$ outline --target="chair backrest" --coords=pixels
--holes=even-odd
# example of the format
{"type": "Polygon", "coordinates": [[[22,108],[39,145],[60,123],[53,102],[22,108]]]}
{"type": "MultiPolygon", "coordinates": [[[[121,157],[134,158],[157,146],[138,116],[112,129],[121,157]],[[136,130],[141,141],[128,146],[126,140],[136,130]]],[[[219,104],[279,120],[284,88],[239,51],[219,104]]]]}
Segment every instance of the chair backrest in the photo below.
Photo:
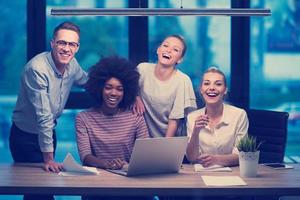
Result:
{"type": "Polygon", "coordinates": [[[288,116],[289,116],[287,112],[281,112],[262,110],[257,110],[249,109],[247,112],[249,120],[249,127],[248,131],[249,135],[255,136],[258,140],[263,142],[260,148],[261,154],[260,152],[260,156],[259,163],[283,162],[285,151],[286,144],[287,140],[287,130],[288,116]]]}

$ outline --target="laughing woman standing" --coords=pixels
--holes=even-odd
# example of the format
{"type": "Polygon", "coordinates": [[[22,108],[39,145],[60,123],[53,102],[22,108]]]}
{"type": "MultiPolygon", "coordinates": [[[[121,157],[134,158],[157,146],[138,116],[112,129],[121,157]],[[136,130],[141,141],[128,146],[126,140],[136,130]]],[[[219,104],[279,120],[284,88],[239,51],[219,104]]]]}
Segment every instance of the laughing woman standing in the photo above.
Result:
{"type": "Polygon", "coordinates": [[[186,49],[186,44],[183,38],[178,35],[171,35],[166,37],[157,49],[157,53],[158,59],[157,63],[142,63],[137,66],[138,70],[141,76],[139,81],[140,91],[139,96],[137,97],[134,109],[138,114],[145,113],[145,119],[149,129],[150,137],[170,137],[182,135],[184,119],[188,112],[196,108],[196,99],[190,78],[185,74],[176,68],[176,65],[182,62],[186,49]]]}

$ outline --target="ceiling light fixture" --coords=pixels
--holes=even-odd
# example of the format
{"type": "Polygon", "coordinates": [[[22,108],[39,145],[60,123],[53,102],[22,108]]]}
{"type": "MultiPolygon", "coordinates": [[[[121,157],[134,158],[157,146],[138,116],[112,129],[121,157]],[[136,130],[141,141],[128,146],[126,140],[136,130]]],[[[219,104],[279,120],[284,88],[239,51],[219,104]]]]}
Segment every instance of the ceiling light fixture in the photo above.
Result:
{"type": "Polygon", "coordinates": [[[51,8],[51,15],[58,16],[84,16],[82,15],[91,16],[271,16],[271,9],[255,9],[233,8],[224,9],[216,8],[193,9],[185,8],[51,8]]]}

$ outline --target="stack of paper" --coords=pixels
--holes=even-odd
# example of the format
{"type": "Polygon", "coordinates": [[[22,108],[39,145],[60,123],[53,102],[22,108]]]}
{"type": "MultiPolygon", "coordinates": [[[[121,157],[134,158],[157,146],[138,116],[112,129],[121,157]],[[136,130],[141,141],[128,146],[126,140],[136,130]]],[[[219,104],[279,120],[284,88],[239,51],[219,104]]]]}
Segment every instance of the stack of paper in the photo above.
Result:
{"type": "Polygon", "coordinates": [[[247,185],[246,183],[241,177],[237,176],[201,176],[204,182],[207,186],[232,186],[247,185]]]}
{"type": "Polygon", "coordinates": [[[204,167],[200,164],[196,164],[195,163],[194,168],[196,172],[205,171],[226,171],[230,172],[233,170],[229,167],[224,167],[220,165],[213,165],[208,167],[204,167]]]}
{"type": "Polygon", "coordinates": [[[64,171],[60,172],[59,175],[68,176],[72,176],[89,175],[98,175],[99,173],[98,169],[94,167],[81,166],[83,165],[78,164],[70,153],[68,153],[63,162],[63,165],[64,171]]]}

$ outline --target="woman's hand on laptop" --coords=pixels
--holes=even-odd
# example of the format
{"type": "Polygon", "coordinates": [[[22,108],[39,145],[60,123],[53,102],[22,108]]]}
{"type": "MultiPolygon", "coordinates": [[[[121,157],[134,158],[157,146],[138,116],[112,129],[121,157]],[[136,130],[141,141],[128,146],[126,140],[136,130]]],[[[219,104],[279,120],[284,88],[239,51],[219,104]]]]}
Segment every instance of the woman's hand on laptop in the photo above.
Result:
{"type": "Polygon", "coordinates": [[[128,170],[129,164],[127,162],[123,165],[122,170],[123,170],[127,172],[128,170]]]}
{"type": "Polygon", "coordinates": [[[119,158],[115,158],[117,159],[109,160],[107,163],[107,168],[110,169],[122,169],[125,164],[127,164],[127,162],[119,158]]]}

